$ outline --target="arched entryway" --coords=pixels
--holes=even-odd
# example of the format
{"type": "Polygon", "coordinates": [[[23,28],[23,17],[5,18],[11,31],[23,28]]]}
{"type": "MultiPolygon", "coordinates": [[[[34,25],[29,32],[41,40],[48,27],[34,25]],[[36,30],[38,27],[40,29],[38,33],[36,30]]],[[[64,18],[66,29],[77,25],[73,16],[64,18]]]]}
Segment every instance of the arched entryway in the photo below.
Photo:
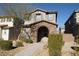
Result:
{"type": "Polygon", "coordinates": [[[43,26],[39,28],[37,34],[37,42],[40,42],[43,37],[48,37],[48,35],[49,31],[47,27],[43,26]]]}

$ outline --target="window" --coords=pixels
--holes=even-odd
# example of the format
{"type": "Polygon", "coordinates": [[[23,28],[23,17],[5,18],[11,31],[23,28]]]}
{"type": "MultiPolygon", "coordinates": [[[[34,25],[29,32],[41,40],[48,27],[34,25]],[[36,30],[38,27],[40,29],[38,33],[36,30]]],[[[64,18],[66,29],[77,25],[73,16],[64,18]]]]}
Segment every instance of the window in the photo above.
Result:
{"type": "Polygon", "coordinates": [[[5,19],[3,18],[2,17],[1,22],[5,22],[5,19]]]}
{"type": "Polygon", "coordinates": [[[6,30],[5,29],[4,34],[6,34],[6,30]]]}
{"type": "Polygon", "coordinates": [[[7,18],[7,23],[9,20],[9,18],[7,18]]]}
{"type": "Polygon", "coordinates": [[[11,20],[11,18],[7,18],[7,22],[10,22],[11,20]]]}
{"type": "Polygon", "coordinates": [[[56,22],[56,14],[48,14],[47,20],[50,21],[54,22],[55,24],[56,22]]]}
{"type": "Polygon", "coordinates": [[[42,19],[42,17],[40,13],[36,14],[36,19],[34,20],[38,21],[42,19]]]}
{"type": "Polygon", "coordinates": [[[48,16],[48,20],[54,20],[54,16],[55,17],[53,14],[49,14],[48,16]]]}
{"type": "Polygon", "coordinates": [[[1,23],[1,18],[0,21],[1,23]]]}

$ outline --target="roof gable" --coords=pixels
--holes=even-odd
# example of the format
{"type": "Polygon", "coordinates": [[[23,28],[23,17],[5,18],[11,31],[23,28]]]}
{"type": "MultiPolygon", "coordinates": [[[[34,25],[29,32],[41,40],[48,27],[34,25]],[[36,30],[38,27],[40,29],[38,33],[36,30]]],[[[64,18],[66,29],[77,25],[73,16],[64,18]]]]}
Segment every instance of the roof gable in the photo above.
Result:
{"type": "Polygon", "coordinates": [[[37,11],[40,11],[46,13],[47,14],[58,13],[55,11],[48,11],[41,9],[36,9],[30,13],[33,13],[37,11]]]}
{"type": "Polygon", "coordinates": [[[59,26],[56,24],[48,21],[42,20],[40,21],[39,21],[26,25],[23,26],[25,27],[29,27],[36,24],[43,22],[44,22],[54,25],[59,26]]]}
{"type": "Polygon", "coordinates": [[[40,11],[46,13],[47,11],[40,9],[35,9],[35,10],[30,13],[33,13],[37,11],[40,11]]]}
{"type": "Polygon", "coordinates": [[[26,14],[24,15],[35,13],[33,12],[39,11],[43,12],[47,14],[57,14],[57,11],[48,11],[41,9],[37,9],[33,10],[33,11],[26,14]]]}

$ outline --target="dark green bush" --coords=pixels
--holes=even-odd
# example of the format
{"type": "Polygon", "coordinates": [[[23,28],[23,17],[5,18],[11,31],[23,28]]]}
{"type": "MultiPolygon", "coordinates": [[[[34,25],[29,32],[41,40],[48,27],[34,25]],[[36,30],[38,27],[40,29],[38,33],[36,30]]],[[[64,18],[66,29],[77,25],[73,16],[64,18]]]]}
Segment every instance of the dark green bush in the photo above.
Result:
{"type": "Polygon", "coordinates": [[[48,43],[49,53],[52,57],[52,55],[55,56],[60,56],[61,55],[61,51],[63,43],[62,36],[61,34],[50,34],[48,37],[49,41],[48,39],[48,43]]]}
{"type": "Polygon", "coordinates": [[[34,42],[30,39],[20,38],[21,41],[28,43],[32,43],[34,42]]]}
{"type": "Polygon", "coordinates": [[[24,42],[28,43],[32,43],[34,42],[30,39],[20,39],[24,42]]]}
{"type": "Polygon", "coordinates": [[[3,50],[8,50],[12,49],[12,41],[0,40],[0,48],[3,50]]]}
{"type": "Polygon", "coordinates": [[[26,39],[26,42],[28,43],[32,43],[34,42],[30,39],[26,39]]]}

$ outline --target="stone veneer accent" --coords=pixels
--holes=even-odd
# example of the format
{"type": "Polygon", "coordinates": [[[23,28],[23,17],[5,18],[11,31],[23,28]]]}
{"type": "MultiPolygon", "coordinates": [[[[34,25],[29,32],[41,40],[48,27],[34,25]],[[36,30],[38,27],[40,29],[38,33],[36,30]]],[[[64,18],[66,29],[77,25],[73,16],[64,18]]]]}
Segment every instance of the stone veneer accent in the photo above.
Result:
{"type": "Polygon", "coordinates": [[[33,42],[37,42],[37,33],[39,28],[43,26],[47,28],[48,28],[49,32],[49,34],[52,34],[57,32],[56,27],[57,27],[56,24],[45,22],[41,22],[33,24],[31,26],[31,37],[33,41],[33,42]]]}

